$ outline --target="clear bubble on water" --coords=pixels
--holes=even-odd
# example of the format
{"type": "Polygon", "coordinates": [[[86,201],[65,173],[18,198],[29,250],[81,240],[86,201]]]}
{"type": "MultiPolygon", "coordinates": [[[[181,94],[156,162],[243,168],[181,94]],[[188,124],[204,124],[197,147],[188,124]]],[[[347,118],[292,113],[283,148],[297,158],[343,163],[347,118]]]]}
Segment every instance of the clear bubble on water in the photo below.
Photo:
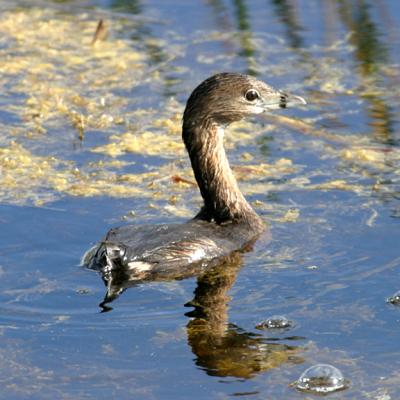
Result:
{"type": "Polygon", "coordinates": [[[270,317],[264,321],[256,325],[257,330],[258,329],[289,329],[289,328],[293,327],[294,323],[284,316],[279,315],[275,315],[270,317]]]}
{"type": "Polygon", "coordinates": [[[340,390],[346,389],[349,385],[348,381],[345,380],[340,370],[333,366],[328,364],[317,364],[304,371],[298,380],[294,383],[294,387],[299,390],[312,393],[325,394],[340,390]]]}
{"type": "Polygon", "coordinates": [[[400,305],[400,291],[397,291],[396,293],[387,299],[387,303],[388,302],[395,305],[400,305]]]}

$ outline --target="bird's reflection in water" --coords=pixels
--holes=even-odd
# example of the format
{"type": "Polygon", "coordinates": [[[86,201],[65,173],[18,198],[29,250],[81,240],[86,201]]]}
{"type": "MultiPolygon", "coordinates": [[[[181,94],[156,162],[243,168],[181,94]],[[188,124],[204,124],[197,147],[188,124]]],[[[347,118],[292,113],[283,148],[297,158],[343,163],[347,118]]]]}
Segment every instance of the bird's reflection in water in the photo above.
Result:
{"type": "Polygon", "coordinates": [[[234,283],[238,272],[242,264],[241,253],[234,253],[209,270],[198,278],[194,299],[185,305],[194,307],[194,310],[185,315],[192,317],[187,326],[188,341],[193,352],[196,356],[196,364],[203,369],[210,375],[225,377],[249,378],[260,372],[275,368],[285,363],[300,363],[304,361],[297,354],[300,350],[299,346],[280,343],[276,338],[266,339],[264,335],[246,331],[228,321],[228,305],[230,298],[227,293],[234,283]]]}
{"type": "MultiPolygon", "coordinates": [[[[200,265],[194,266],[182,276],[182,269],[179,277],[173,274],[161,276],[155,276],[153,280],[167,280],[197,276],[197,286],[194,292],[194,298],[184,306],[194,308],[187,315],[190,319],[187,325],[187,334],[188,342],[195,356],[196,365],[210,375],[224,377],[234,377],[242,379],[250,378],[258,373],[281,366],[286,363],[293,364],[302,363],[303,359],[298,354],[301,349],[300,345],[294,345],[296,339],[303,339],[296,337],[285,338],[280,335],[267,338],[263,334],[246,331],[228,321],[228,304],[230,299],[228,292],[234,283],[238,272],[242,265],[242,254],[234,253],[229,256],[219,260],[206,267],[200,265]]],[[[129,271],[122,270],[103,271],[102,276],[107,288],[106,296],[100,306],[105,312],[113,309],[108,305],[126,289],[139,283],[129,276],[129,271]]]]}

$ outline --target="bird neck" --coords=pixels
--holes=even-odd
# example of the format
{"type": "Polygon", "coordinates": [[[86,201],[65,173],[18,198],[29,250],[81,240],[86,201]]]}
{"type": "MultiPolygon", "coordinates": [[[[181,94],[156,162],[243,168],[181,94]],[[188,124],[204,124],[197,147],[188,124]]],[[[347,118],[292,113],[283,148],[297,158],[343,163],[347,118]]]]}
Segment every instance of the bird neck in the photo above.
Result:
{"type": "Polygon", "coordinates": [[[223,144],[224,128],[220,125],[216,124],[211,121],[206,121],[199,125],[192,123],[189,127],[184,124],[183,137],[191,162],[195,177],[204,201],[204,206],[196,217],[197,218],[210,221],[213,220],[219,224],[230,222],[248,222],[255,225],[263,225],[261,220],[250,205],[246,200],[240,190],[228,162],[223,144]]]}

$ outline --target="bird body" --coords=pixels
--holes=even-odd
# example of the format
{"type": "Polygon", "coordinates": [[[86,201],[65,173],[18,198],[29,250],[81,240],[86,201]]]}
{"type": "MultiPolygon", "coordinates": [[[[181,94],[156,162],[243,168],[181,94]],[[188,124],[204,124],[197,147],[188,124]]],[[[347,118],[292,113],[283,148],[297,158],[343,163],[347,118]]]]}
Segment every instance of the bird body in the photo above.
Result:
{"type": "Polygon", "coordinates": [[[100,243],[86,253],[82,262],[90,268],[104,270],[124,269],[130,280],[142,280],[185,277],[191,271],[193,266],[205,265],[215,259],[226,256],[237,250],[242,250],[253,243],[265,229],[265,224],[246,200],[240,190],[228,162],[223,145],[224,130],[231,123],[242,119],[247,116],[278,108],[284,108],[291,103],[306,103],[302,98],[279,91],[252,77],[235,73],[222,73],[213,76],[201,83],[192,93],[187,102],[183,117],[182,137],[189,155],[194,173],[204,204],[196,216],[191,220],[183,224],[145,225],[128,225],[111,229],[100,243]]]}
{"type": "Polygon", "coordinates": [[[110,230],[103,241],[92,250],[86,257],[85,264],[91,263],[92,268],[96,266],[102,268],[114,269],[123,268],[128,271],[132,279],[143,280],[155,280],[171,278],[180,278],[186,276],[191,269],[184,270],[191,264],[197,271],[214,259],[223,257],[243,248],[254,241],[256,234],[249,226],[241,224],[217,224],[198,219],[194,219],[182,224],[140,225],[127,225],[110,230]]]}

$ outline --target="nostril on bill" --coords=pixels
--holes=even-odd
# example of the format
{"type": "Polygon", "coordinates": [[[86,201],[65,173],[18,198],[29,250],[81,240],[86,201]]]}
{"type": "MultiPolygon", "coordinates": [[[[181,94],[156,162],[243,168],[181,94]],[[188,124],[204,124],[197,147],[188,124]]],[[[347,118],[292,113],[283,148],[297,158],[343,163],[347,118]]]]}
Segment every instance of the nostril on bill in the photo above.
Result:
{"type": "Polygon", "coordinates": [[[282,93],[280,94],[280,98],[279,107],[282,108],[286,108],[287,104],[287,100],[288,96],[286,93],[282,93]]]}

